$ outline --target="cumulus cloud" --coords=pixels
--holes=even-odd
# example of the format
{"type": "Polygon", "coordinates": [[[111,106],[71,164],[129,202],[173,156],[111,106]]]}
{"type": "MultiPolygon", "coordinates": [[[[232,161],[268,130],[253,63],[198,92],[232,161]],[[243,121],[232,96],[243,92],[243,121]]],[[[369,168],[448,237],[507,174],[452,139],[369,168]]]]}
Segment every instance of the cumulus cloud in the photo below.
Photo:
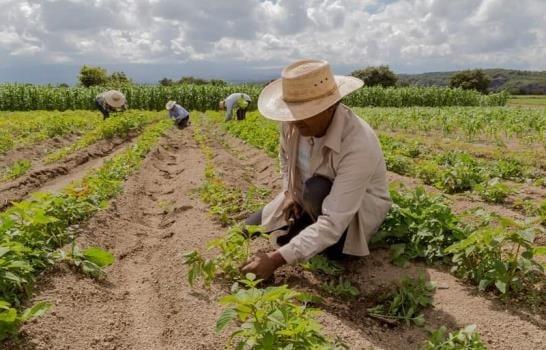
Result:
{"type": "Polygon", "coordinates": [[[546,10],[546,2],[539,0],[519,0],[516,11],[511,0],[300,0],[242,0],[224,1],[202,0],[0,0],[0,67],[16,67],[22,64],[44,65],[53,64],[78,65],[83,63],[106,65],[140,64],[161,65],[210,63],[231,73],[263,70],[275,71],[291,60],[303,57],[318,57],[330,60],[335,66],[350,69],[371,64],[390,64],[396,71],[411,72],[478,67],[501,66],[534,69],[546,69],[546,22],[542,19],[546,10]]]}

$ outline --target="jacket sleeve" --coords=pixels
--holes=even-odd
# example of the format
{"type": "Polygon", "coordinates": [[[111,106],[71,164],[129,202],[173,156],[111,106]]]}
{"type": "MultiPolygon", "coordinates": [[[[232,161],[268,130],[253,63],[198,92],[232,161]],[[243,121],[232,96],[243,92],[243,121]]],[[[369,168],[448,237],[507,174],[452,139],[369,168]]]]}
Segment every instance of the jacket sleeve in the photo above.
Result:
{"type": "Polygon", "coordinates": [[[288,170],[288,162],[286,146],[286,134],[285,125],[281,124],[280,136],[279,147],[279,157],[280,169],[282,180],[282,186],[283,193],[288,190],[288,179],[289,175],[288,170]]]}
{"type": "Polygon", "coordinates": [[[330,193],[325,199],[322,206],[322,214],[318,218],[316,222],[303,230],[286,245],[280,248],[279,251],[288,264],[292,264],[307,260],[337,242],[341,237],[360,208],[364,196],[375,171],[381,161],[376,152],[372,152],[362,144],[345,153],[340,160],[335,179],[330,193]]]}

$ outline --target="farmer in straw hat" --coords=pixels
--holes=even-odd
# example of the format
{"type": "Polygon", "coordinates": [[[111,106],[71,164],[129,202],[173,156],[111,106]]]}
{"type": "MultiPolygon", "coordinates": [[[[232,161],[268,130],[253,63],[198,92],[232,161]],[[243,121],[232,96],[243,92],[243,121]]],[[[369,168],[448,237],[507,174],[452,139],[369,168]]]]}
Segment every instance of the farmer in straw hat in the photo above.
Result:
{"type": "Polygon", "coordinates": [[[185,128],[188,124],[190,115],[188,111],[180,105],[175,102],[177,101],[168,101],[166,105],[166,109],[168,110],[169,116],[175,123],[178,128],[181,129],[185,128]]]}
{"type": "Polygon", "coordinates": [[[95,101],[96,105],[103,115],[103,120],[107,119],[110,115],[111,112],[120,111],[120,110],[124,111],[127,110],[127,104],[125,96],[120,92],[116,90],[110,90],[97,95],[95,101]]]}
{"type": "Polygon", "coordinates": [[[246,116],[246,112],[249,104],[252,100],[249,95],[242,93],[233,93],[223,100],[219,102],[219,110],[226,110],[225,122],[232,119],[233,111],[236,111],[237,120],[244,120],[246,116]]]}
{"type": "Polygon", "coordinates": [[[281,122],[280,155],[283,190],[273,201],[247,219],[247,224],[264,226],[273,241],[280,248],[270,253],[260,253],[252,257],[242,268],[243,273],[251,272],[260,278],[268,279],[279,266],[305,261],[320,253],[332,259],[339,259],[349,256],[365,256],[369,254],[368,241],[382,223],[391,205],[387,187],[386,166],[377,137],[369,125],[340,102],[342,97],[360,88],[364,82],[354,77],[333,75],[327,62],[319,60],[300,60],[284,68],[281,77],[264,88],[259,97],[258,104],[259,111],[267,118],[281,122]]]}

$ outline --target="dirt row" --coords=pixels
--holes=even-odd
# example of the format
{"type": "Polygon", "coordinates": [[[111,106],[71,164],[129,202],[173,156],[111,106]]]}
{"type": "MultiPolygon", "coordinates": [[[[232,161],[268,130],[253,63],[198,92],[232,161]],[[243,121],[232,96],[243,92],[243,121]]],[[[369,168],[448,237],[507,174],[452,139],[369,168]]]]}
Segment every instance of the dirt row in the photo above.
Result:
{"type": "MultiPolygon", "coordinates": [[[[83,246],[96,245],[111,250],[118,260],[108,271],[107,278],[99,283],[61,266],[43,275],[31,301],[47,300],[55,304],[53,311],[25,326],[20,344],[4,344],[6,349],[217,349],[224,348],[226,336],[214,334],[214,324],[221,311],[216,299],[227,292],[227,286],[216,283],[208,290],[190,288],[185,281],[186,269],[182,264],[181,253],[194,249],[205,251],[206,241],[223,234],[226,229],[216,224],[194,192],[203,180],[205,160],[192,136],[191,127],[182,131],[174,130],[164,137],[159,146],[145,160],[141,169],[126,182],[125,191],[105,209],[80,228],[79,244],[83,246]]],[[[422,328],[388,328],[365,315],[365,309],[375,303],[377,296],[390,288],[390,284],[404,277],[422,274],[442,287],[435,292],[434,307],[425,313],[430,327],[445,325],[454,329],[475,322],[490,349],[534,349],[546,346],[546,334],[543,320],[505,306],[497,301],[477,294],[475,288],[462,283],[445,271],[416,264],[404,269],[389,264],[387,251],[378,250],[367,257],[347,265],[347,275],[361,291],[361,297],[350,303],[327,297],[321,321],[327,333],[343,338],[352,349],[417,349],[427,334],[422,328]]],[[[215,166],[226,183],[244,188],[251,183],[278,190],[280,184],[275,160],[217,129],[207,133],[212,141],[215,166]]],[[[298,267],[284,267],[276,273],[275,281],[320,294],[321,278],[298,267]]],[[[271,249],[267,244],[259,243],[258,248],[271,249]]]]}
{"type": "MultiPolygon", "coordinates": [[[[30,194],[37,191],[46,192],[55,192],[61,189],[73,181],[83,177],[89,170],[100,167],[105,160],[109,159],[122,150],[137,136],[136,132],[123,137],[117,137],[106,140],[101,140],[83,150],[77,152],[58,162],[48,165],[43,164],[41,160],[45,154],[37,150],[24,149],[20,150],[16,153],[10,154],[10,158],[14,161],[20,159],[27,159],[33,154],[37,152],[39,159],[33,162],[33,166],[29,172],[15,180],[0,184],[0,210],[7,208],[12,202],[23,200],[30,194]]],[[[68,144],[68,140],[62,140],[59,144],[68,144]]]]}

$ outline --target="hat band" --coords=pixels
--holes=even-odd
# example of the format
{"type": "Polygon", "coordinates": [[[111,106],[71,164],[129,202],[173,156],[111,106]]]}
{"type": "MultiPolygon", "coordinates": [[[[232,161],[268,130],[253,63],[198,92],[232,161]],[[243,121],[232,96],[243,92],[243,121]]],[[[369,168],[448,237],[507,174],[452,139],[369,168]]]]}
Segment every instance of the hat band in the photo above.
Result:
{"type": "Polygon", "coordinates": [[[332,94],[336,91],[338,90],[338,85],[334,84],[333,88],[320,95],[315,96],[307,98],[290,98],[283,95],[283,99],[285,102],[294,103],[300,103],[307,102],[325,97],[332,94]]]}

